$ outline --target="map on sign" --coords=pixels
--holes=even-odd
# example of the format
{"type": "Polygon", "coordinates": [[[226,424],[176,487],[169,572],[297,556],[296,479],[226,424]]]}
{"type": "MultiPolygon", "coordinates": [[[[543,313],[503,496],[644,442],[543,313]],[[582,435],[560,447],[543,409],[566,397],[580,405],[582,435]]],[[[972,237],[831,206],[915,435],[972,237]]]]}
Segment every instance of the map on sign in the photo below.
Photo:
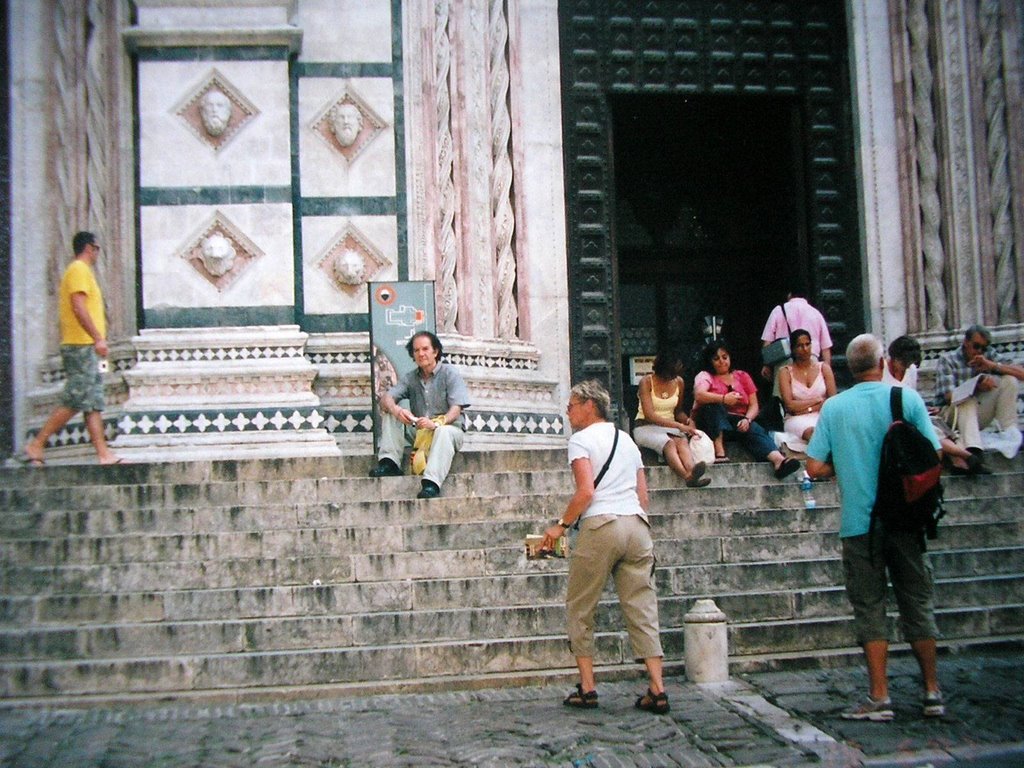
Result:
{"type": "Polygon", "coordinates": [[[436,323],[433,281],[371,282],[368,290],[370,322],[371,384],[373,393],[374,447],[376,452],[379,431],[378,398],[415,366],[406,349],[406,343],[419,331],[435,331],[436,323]]]}

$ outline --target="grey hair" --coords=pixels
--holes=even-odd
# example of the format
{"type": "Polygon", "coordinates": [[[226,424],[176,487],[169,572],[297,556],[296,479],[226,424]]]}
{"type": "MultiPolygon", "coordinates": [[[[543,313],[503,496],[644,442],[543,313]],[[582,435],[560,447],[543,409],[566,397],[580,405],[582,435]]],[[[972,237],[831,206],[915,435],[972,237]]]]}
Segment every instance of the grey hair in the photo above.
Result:
{"type": "Polygon", "coordinates": [[[982,336],[986,343],[991,344],[992,342],[992,333],[990,329],[983,325],[979,324],[973,324],[966,329],[964,335],[964,340],[967,341],[971,339],[975,334],[982,336]]]}
{"type": "Polygon", "coordinates": [[[601,418],[607,420],[611,410],[611,399],[609,393],[597,380],[592,379],[578,383],[570,389],[570,397],[574,397],[579,401],[589,401],[593,402],[601,418]]]}
{"type": "Polygon", "coordinates": [[[847,366],[854,377],[859,378],[864,374],[878,368],[884,354],[884,348],[882,342],[872,334],[865,333],[857,336],[851,340],[846,349],[847,366]]]}

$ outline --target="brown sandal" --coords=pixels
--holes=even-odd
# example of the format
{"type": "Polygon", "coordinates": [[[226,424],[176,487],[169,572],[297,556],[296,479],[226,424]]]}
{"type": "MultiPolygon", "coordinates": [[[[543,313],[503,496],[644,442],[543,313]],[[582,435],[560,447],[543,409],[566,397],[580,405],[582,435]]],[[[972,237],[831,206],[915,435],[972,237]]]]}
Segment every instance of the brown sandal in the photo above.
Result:
{"type": "Polygon", "coordinates": [[[666,714],[671,710],[666,691],[656,695],[648,688],[645,694],[641,695],[635,702],[635,708],[657,714],[666,714]]]}
{"type": "Polygon", "coordinates": [[[590,709],[598,707],[598,695],[596,690],[583,692],[581,684],[577,684],[576,691],[568,695],[563,701],[563,705],[570,707],[590,709]]]}

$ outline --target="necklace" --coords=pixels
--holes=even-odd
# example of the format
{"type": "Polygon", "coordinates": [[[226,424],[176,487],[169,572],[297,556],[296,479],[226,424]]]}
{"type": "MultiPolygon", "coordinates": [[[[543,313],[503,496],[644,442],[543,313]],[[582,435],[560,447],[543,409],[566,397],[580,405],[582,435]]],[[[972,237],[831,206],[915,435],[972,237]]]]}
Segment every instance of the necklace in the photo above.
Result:
{"type": "Polygon", "coordinates": [[[652,373],[652,391],[655,391],[659,398],[666,399],[676,392],[675,379],[665,382],[652,373]]]}
{"type": "Polygon", "coordinates": [[[817,377],[818,372],[815,366],[810,361],[804,366],[793,365],[793,369],[794,373],[798,373],[800,381],[807,387],[811,387],[817,377]]]}

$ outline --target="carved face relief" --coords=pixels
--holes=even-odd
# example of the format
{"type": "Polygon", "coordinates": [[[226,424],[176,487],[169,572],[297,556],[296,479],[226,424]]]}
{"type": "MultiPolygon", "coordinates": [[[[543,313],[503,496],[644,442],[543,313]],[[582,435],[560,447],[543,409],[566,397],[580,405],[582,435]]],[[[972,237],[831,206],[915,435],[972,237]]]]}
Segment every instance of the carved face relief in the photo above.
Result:
{"type": "Polygon", "coordinates": [[[329,101],[323,105],[308,126],[331,150],[346,163],[350,163],[385,130],[388,124],[375,112],[368,102],[355,91],[350,84],[346,84],[344,91],[332,101],[329,101]]]}
{"type": "Polygon", "coordinates": [[[201,240],[201,259],[206,270],[214,277],[221,277],[231,270],[235,262],[236,252],[234,245],[230,240],[220,233],[215,233],[201,240]]]}
{"type": "Polygon", "coordinates": [[[186,92],[172,111],[179,118],[184,122],[188,129],[201,143],[215,151],[222,149],[250,122],[260,114],[259,109],[236,87],[216,69],[211,69],[197,85],[186,92]]]}
{"type": "Polygon", "coordinates": [[[233,109],[232,102],[226,94],[215,88],[207,91],[200,100],[199,110],[203,126],[209,135],[215,137],[221,136],[229,125],[233,109]]]}
{"type": "Polygon", "coordinates": [[[335,256],[333,268],[335,277],[340,283],[353,286],[362,284],[365,280],[366,270],[366,265],[363,255],[353,249],[346,249],[335,256]]]}
{"type": "Polygon", "coordinates": [[[363,115],[357,106],[350,102],[344,102],[332,108],[330,112],[330,126],[335,137],[342,147],[349,147],[353,145],[361,132],[363,125],[363,115]]]}
{"type": "Polygon", "coordinates": [[[377,247],[349,221],[327,244],[314,261],[316,268],[333,289],[349,297],[354,297],[366,291],[365,285],[392,264],[377,247]]]}

